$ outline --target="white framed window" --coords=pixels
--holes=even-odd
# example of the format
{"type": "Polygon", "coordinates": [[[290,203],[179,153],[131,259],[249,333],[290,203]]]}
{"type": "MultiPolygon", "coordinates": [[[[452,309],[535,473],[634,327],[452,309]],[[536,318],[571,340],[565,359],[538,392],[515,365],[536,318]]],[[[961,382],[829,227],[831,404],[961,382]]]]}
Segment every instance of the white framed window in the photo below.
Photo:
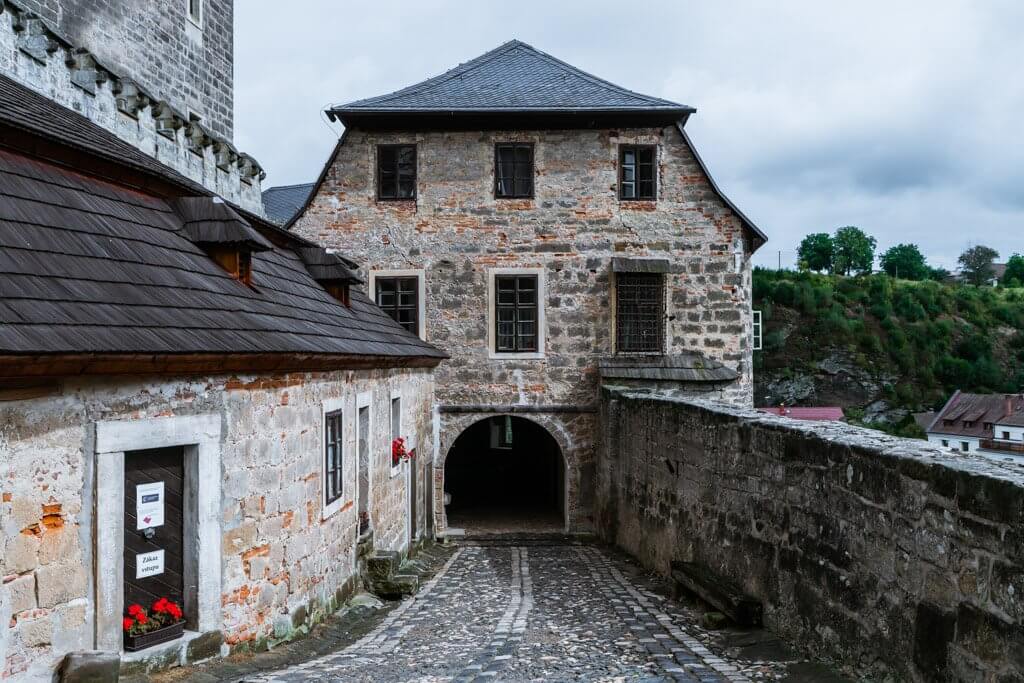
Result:
{"type": "MultiPolygon", "coordinates": [[[[393,444],[396,439],[405,437],[405,445],[407,449],[412,447],[403,431],[402,424],[402,398],[400,392],[396,391],[391,393],[390,404],[390,432],[391,438],[389,445],[393,444]]],[[[401,471],[402,463],[400,462],[396,463],[391,456],[390,473],[391,477],[395,476],[401,471]]]]}
{"type": "Polygon", "coordinates": [[[426,341],[425,288],[425,271],[421,269],[381,269],[369,271],[369,291],[376,304],[406,329],[413,332],[426,341]]]}
{"type": "Polygon", "coordinates": [[[321,407],[321,425],[323,442],[321,452],[321,490],[322,512],[321,519],[325,520],[340,510],[351,496],[345,496],[345,472],[350,467],[351,449],[347,441],[348,432],[347,425],[350,418],[350,412],[345,404],[347,399],[342,397],[325,400],[321,407]]]}
{"type": "Polygon", "coordinates": [[[753,343],[752,350],[757,351],[762,350],[762,312],[759,310],[752,310],[752,329],[753,343]]]}
{"type": "Polygon", "coordinates": [[[203,0],[184,0],[186,15],[189,20],[196,26],[201,27],[203,18],[203,0]]]}
{"type": "Polygon", "coordinates": [[[944,438],[941,442],[943,447],[949,447],[949,440],[945,439],[944,438]]]}
{"type": "Polygon", "coordinates": [[[543,359],[545,354],[546,319],[545,314],[546,288],[544,268],[494,268],[487,271],[488,299],[488,354],[490,359],[543,359]]]}
{"type": "Polygon", "coordinates": [[[961,442],[961,451],[965,452],[969,452],[970,448],[970,446],[969,442],[965,441],[961,442]]]}

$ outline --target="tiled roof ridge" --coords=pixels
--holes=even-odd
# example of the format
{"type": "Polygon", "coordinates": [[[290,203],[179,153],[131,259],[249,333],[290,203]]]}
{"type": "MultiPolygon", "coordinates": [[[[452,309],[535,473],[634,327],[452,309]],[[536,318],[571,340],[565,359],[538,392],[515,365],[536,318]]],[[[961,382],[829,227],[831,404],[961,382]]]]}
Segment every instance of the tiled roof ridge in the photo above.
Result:
{"type": "Polygon", "coordinates": [[[667,100],[635,92],[589,73],[517,39],[513,39],[485,53],[458,65],[438,75],[390,93],[358,100],[344,104],[331,106],[328,111],[363,108],[370,104],[385,104],[390,100],[406,95],[417,93],[431,87],[463,76],[487,64],[502,55],[516,49],[525,49],[535,56],[599,87],[619,94],[635,97],[661,107],[693,109],[684,105],[667,100]]]}

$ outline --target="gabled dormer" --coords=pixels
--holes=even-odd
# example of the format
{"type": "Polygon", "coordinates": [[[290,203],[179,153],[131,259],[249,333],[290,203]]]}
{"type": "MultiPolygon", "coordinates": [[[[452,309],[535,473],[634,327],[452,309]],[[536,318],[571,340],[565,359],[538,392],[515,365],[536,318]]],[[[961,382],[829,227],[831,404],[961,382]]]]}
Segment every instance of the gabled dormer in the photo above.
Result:
{"type": "Polygon", "coordinates": [[[303,262],[311,276],[330,294],[346,306],[350,306],[350,288],[352,284],[358,284],[363,281],[350,269],[348,262],[336,253],[332,253],[321,247],[311,246],[295,248],[295,252],[303,262]]]}
{"type": "Polygon", "coordinates": [[[261,235],[243,218],[219,197],[194,196],[174,199],[169,202],[183,222],[182,232],[188,239],[206,252],[208,256],[236,279],[252,287],[252,254],[272,249],[273,245],[261,235]]]}

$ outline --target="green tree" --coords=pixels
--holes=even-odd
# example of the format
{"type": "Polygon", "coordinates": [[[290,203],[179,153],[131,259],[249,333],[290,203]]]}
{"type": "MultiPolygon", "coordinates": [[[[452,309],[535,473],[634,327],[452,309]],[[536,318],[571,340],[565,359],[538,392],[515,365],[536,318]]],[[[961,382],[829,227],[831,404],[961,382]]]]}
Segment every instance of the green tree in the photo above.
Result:
{"type": "Polygon", "coordinates": [[[890,248],[880,256],[880,265],[883,271],[893,277],[910,280],[925,280],[929,274],[929,268],[926,263],[925,258],[916,245],[912,244],[900,244],[890,248]]]}
{"type": "Polygon", "coordinates": [[[798,250],[798,257],[802,266],[818,272],[831,270],[832,266],[834,245],[831,236],[826,233],[815,233],[806,236],[802,241],[798,250]]]}
{"type": "Polygon", "coordinates": [[[1018,288],[1024,281],[1024,257],[1020,254],[1013,254],[1007,262],[1007,267],[1002,279],[1003,286],[1013,286],[1012,283],[1016,281],[1018,288]]]}
{"type": "Polygon", "coordinates": [[[929,267],[927,275],[927,279],[938,282],[943,283],[949,279],[951,275],[950,271],[940,267],[929,267]]]}
{"type": "Polygon", "coordinates": [[[960,255],[958,262],[961,266],[964,278],[970,283],[978,286],[983,285],[994,277],[993,262],[999,255],[997,251],[986,246],[978,245],[967,250],[960,255]]]}
{"type": "Polygon", "coordinates": [[[858,274],[869,274],[872,270],[876,240],[857,227],[847,226],[838,229],[833,238],[833,268],[834,272],[841,275],[858,274]]]}

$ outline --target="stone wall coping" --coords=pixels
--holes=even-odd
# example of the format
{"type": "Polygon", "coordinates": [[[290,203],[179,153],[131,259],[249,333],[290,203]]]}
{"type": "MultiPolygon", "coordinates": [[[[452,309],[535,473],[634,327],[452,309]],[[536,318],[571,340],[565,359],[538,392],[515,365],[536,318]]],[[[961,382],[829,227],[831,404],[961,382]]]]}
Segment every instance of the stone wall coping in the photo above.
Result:
{"type": "Polygon", "coordinates": [[[809,422],[760,412],[752,408],[745,408],[713,400],[687,397],[647,390],[606,386],[601,389],[613,399],[620,399],[674,403],[738,419],[744,422],[812,436],[832,444],[869,452],[874,455],[924,464],[943,466],[970,475],[996,479],[1024,489],[1024,464],[1004,463],[977,454],[952,451],[931,445],[927,442],[908,438],[891,436],[871,429],[838,422],[809,422]]]}

